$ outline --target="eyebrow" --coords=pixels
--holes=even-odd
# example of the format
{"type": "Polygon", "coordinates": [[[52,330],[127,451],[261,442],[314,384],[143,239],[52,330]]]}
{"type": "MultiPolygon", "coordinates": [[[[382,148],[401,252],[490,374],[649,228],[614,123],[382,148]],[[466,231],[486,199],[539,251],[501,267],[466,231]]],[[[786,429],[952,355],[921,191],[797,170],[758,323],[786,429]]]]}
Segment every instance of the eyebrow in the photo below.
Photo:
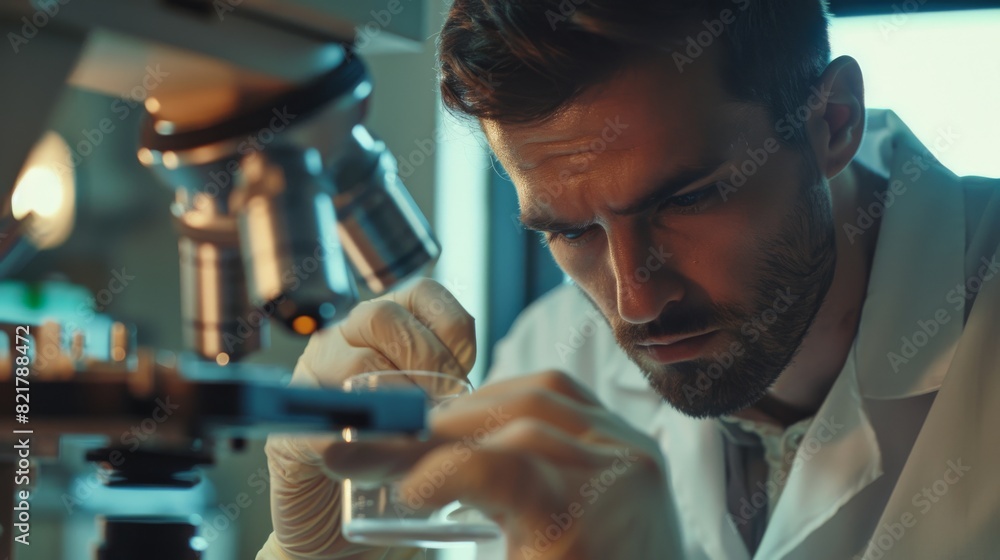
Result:
{"type": "MultiPolygon", "coordinates": [[[[696,183],[714,175],[726,164],[727,160],[683,168],[682,170],[665,180],[661,181],[653,191],[636,202],[619,209],[612,208],[611,213],[620,216],[628,216],[641,213],[652,207],[660,204],[689,185],[696,183]]],[[[529,210],[520,216],[520,222],[528,230],[556,232],[582,228],[589,224],[576,223],[559,220],[545,214],[533,212],[529,210]]]]}

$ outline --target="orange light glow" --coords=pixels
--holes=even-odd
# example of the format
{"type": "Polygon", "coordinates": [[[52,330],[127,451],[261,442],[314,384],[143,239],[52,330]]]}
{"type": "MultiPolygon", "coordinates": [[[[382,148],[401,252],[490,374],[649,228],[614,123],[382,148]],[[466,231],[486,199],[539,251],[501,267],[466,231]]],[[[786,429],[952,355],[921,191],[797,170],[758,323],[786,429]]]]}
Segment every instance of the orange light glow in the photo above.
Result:
{"type": "Polygon", "coordinates": [[[316,331],[318,325],[317,324],[316,320],[308,316],[300,316],[293,319],[292,326],[295,332],[301,335],[309,335],[316,331]]]}

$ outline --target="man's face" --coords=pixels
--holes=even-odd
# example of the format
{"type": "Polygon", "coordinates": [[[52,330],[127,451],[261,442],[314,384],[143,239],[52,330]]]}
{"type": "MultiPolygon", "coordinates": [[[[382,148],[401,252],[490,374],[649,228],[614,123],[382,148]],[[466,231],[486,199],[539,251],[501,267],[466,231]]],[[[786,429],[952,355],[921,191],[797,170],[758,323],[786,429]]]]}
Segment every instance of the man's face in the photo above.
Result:
{"type": "Polygon", "coordinates": [[[725,415],[754,404],[792,360],[831,283],[836,255],[826,179],[815,179],[815,164],[798,150],[777,142],[780,137],[766,110],[730,98],[717,72],[718,62],[707,54],[679,75],[669,58],[638,64],[576,100],[547,121],[526,126],[483,122],[487,137],[517,188],[524,225],[544,233],[556,261],[608,320],[618,342],[665,400],[686,414],[698,417],[725,415]]]}

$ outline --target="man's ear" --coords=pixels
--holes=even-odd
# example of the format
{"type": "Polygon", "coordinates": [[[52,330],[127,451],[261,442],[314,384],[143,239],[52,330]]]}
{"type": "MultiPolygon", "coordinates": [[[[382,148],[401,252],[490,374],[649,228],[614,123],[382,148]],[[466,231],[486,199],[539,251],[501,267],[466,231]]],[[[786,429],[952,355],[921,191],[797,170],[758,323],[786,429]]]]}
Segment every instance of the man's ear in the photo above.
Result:
{"type": "Polygon", "coordinates": [[[837,175],[851,162],[858,150],[864,134],[865,120],[864,86],[862,72],[856,60],[848,56],[842,56],[831,62],[824,72],[810,98],[812,113],[809,129],[812,143],[819,167],[828,179],[837,175]]]}

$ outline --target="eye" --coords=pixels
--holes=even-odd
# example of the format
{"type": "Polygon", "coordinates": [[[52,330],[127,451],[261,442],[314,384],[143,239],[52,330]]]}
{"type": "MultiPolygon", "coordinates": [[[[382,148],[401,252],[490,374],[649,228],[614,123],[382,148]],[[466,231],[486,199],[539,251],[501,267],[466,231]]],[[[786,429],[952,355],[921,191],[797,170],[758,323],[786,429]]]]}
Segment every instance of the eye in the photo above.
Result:
{"type": "Polygon", "coordinates": [[[702,200],[706,193],[699,191],[693,192],[671,198],[671,203],[676,206],[684,207],[693,206],[702,200]]]}
{"type": "Polygon", "coordinates": [[[698,213],[703,209],[702,205],[708,201],[718,190],[715,183],[692,192],[672,197],[664,201],[661,205],[660,210],[668,210],[673,208],[678,212],[684,214],[698,213]]]}
{"type": "Polygon", "coordinates": [[[572,246],[582,245],[586,240],[586,238],[590,232],[591,227],[584,228],[549,232],[543,232],[543,244],[550,244],[560,242],[572,246]]]}

